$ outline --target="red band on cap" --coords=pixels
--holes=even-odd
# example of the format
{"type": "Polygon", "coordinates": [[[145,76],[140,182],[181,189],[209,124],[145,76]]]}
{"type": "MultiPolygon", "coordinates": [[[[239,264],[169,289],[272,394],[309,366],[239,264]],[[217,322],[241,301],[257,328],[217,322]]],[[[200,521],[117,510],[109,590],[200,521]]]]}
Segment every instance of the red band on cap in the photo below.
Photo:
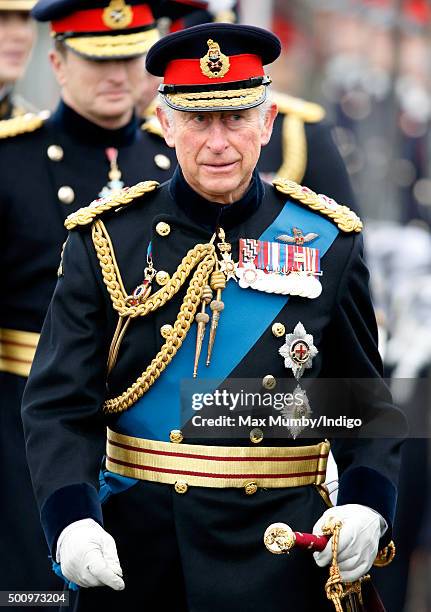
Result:
{"type": "MultiPolygon", "coordinates": [[[[116,30],[106,25],[103,20],[103,14],[104,8],[100,9],[93,9],[78,11],[62,19],[52,21],[51,26],[52,31],[57,34],[61,34],[67,32],[81,33],[88,32],[111,32],[116,30]]],[[[133,18],[130,24],[126,27],[121,29],[126,30],[150,25],[154,23],[154,17],[150,8],[148,5],[138,5],[132,7],[133,13],[133,18]]]]}
{"type": "Polygon", "coordinates": [[[171,85],[203,85],[232,82],[249,79],[253,77],[264,76],[264,72],[262,62],[259,56],[252,54],[242,54],[229,57],[230,67],[225,76],[221,78],[210,78],[203,74],[200,65],[200,59],[190,59],[172,60],[167,66],[164,77],[164,83],[171,85]]]}

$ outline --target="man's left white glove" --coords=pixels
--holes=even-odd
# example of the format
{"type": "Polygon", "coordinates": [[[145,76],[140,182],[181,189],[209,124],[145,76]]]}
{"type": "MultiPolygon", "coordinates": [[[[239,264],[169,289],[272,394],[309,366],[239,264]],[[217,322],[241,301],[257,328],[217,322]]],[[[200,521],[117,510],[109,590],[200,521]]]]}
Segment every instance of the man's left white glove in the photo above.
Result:
{"type": "MultiPolygon", "coordinates": [[[[322,516],[315,524],[313,528],[313,535],[323,535],[322,527],[333,521],[341,521],[342,525],[340,532],[337,559],[342,582],[352,582],[365,575],[372,565],[377,555],[379,540],[387,528],[386,522],[380,514],[366,506],[355,504],[346,504],[326,510],[322,516]]],[[[323,567],[331,563],[332,559],[332,538],[323,551],[314,553],[313,556],[318,566],[323,567]]]]}
{"type": "Polygon", "coordinates": [[[108,586],[115,590],[123,590],[125,586],[122,576],[122,571],[119,561],[115,542],[111,535],[104,530],[99,524],[92,519],[88,518],[71,523],[61,533],[57,542],[56,560],[60,564],[63,575],[69,580],[83,587],[108,586]]]}

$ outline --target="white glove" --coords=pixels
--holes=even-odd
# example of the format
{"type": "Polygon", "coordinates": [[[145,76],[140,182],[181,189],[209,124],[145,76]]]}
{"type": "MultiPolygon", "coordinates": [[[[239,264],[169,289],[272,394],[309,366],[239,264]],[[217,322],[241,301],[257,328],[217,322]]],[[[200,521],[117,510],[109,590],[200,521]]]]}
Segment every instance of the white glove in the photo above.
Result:
{"type": "Polygon", "coordinates": [[[108,586],[115,590],[123,590],[125,586],[122,576],[122,571],[119,561],[114,539],[97,522],[88,518],[71,523],[61,533],[57,542],[56,560],[60,564],[63,575],[69,580],[83,587],[108,586]]]}
{"type": "MultiPolygon", "coordinates": [[[[355,504],[346,504],[326,510],[322,516],[315,524],[313,528],[313,534],[322,535],[322,527],[328,524],[332,520],[341,521],[342,525],[340,532],[337,559],[342,582],[352,582],[365,575],[372,565],[377,555],[379,540],[387,528],[386,522],[380,514],[366,506],[355,504]]],[[[313,553],[313,557],[320,568],[330,564],[332,560],[332,538],[323,551],[313,553]]]]}

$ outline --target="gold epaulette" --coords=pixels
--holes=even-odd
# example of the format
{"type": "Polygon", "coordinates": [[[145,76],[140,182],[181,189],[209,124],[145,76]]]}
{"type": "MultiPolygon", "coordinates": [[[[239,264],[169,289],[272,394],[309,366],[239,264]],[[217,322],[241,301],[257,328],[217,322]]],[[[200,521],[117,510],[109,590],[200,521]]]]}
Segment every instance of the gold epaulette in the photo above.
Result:
{"type": "Polygon", "coordinates": [[[141,125],[141,130],[159,136],[157,137],[163,138],[163,132],[160,124],[157,117],[155,115],[150,117],[146,117],[144,121],[141,125]]]}
{"type": "Polygon", "coordinates": [[[95,218],[112,209],[128,205],[138,198],[147,193],[154,191],[160,184],[156,181],[145,181],[137,184],[130,188],[124,188],[110,198],[98,199],[94,201],[89,205],[79,209],[67,217],[64,224],[67,230],[71,230],[79,226],[86,225],[92,223],[95,218]]]}
{"type": "Polygon", "coordinates": [[[33,113],[28,113],[5,120],[0,121],[0,139],[4,139],[17,136],[23,134],[33,132],[41,128],[50,115],[49,111],[43,111],[37,114],[33,113]]]}
{"type": "Polygon", "coordinates": [[[346,206],[338,204],[332,199],[322,194],[317,194],[311,190],[290,180],[280,178],[276,178],[273,182],[273,184],[277,190],[306,205],[310,209],[330,218],[338,227],[341,230],[348,233],[353,232],[359,233],[363,227],[362,221],[356,213],[346,206]]]}
{"type": "Polygon", "coordinates": [[[146,109],[142,117],[143,121],[141,125],[141,130],[158,136],[163,138],[163,132],[160,124],[156,114],[157,102],[157,98],[155,98],[146,109]]]}
{"type": "Polygon", "coordinates": [[[273,91],[271,94],[271,99],[277,104],[279,112],[283,114],[293,114],[299,116],[305,123],[315,123],[324,119],[326,112],[324,108],[318,104],[311,102],[279,92],[273,91]]]}

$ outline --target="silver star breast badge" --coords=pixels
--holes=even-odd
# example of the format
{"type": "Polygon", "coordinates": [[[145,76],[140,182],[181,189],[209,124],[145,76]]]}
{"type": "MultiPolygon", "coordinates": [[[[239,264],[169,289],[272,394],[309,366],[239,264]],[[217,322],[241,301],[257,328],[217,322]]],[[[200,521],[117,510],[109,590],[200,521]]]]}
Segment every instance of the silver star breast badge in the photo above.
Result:
{"type": "Polygon", "coordinates": [[[296,379],[300,378],[306,369],[312,368],[312,361],[319,351],[313,344],[313,336],[307,333],[302,323],[298,322],[293,333],[287,334],[285,343],[280,347],[279,352],[284,359],[285,368],[291,369],[296,379]]]}

